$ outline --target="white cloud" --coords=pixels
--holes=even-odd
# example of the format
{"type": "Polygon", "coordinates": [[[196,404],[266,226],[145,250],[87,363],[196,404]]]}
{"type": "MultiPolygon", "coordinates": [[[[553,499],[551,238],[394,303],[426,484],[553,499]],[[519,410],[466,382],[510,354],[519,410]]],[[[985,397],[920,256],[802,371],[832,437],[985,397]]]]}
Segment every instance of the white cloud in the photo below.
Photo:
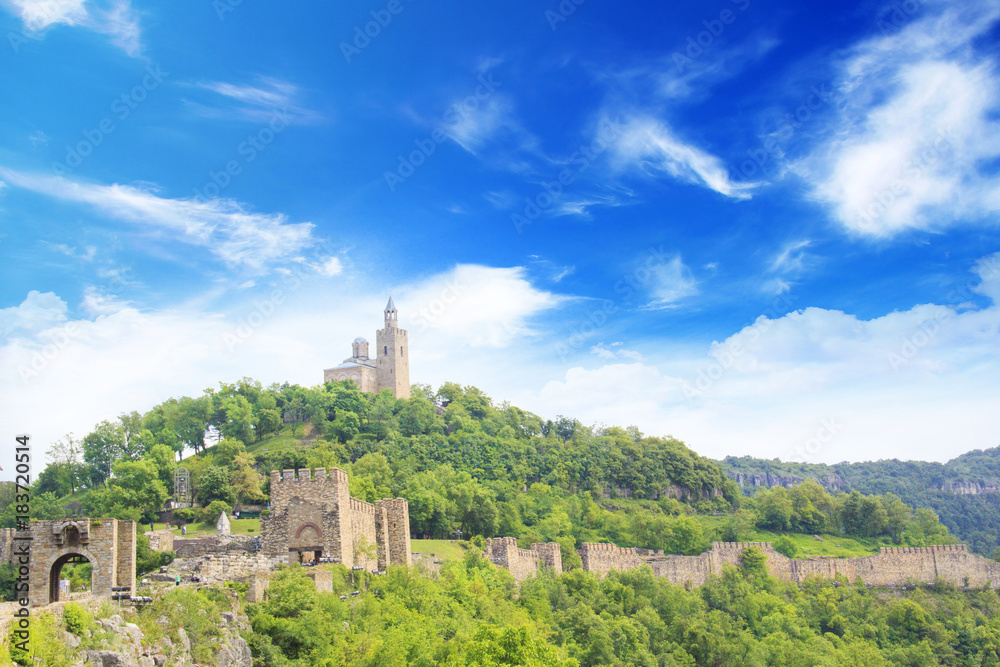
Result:
{"type": "Polygon", "coordinates": [[[841,66],[839,89],[845,102],[840,119],[830,133],[830,139],[797,167],[813,185],[816,198],[830,206],[838,222],[850,232],[871,237],[889,237],[909,229],[941,229],[960,222],[990,221],[1000,206],[1000,186],[986,165],[1000,157],[1000,124],[996,120],[1000,105],[1000,83],[993,60],[975,54],[969,43],[995,26],[1000,11],[995,3],[971,2],[955,6],[928,2],[926,17],[914,20],[895,34],[866,40],[848,52],[841,66]]]}
{"type": "Polygon", "coordinates": [[[515,340],[535,333],[530,321],[533,317],[557,306],[564,301],[564,297],[534,287],[526,276],[526,270],[522,267],[501,268],[478,265],[460,264],[448,273],[437,275],[421,283],[397,291],[399,303],[406,302],[413,313],[414,329],[455,340],[461,340],[474,347],[507,347],[515,340]]]}
{"type": "Polygon", "coordinates": [[[316,266],[316,270],[323,275],[332,277],[341,274],[343,270],[343,266],[341,260],[337,257],[333,256],[328,258],[321,264],[316,266]]]}
{"type": "Polygon", "coordinates": [[[680,301],[699,293],[698,283],[690,269],[683,263],[682,258],[678,255],[665,262],[657,263],[651,267],[650,292],[652,300],[647,307],[656,309],[665,308],[675,308],[680,301]]]}
{"type": "Polygon", "coordinates": [[[614,342],[609,345],[602,342],[591,347],[590,352],[602,359],[610,360],[613,359],[632,359],[636,361],[644,361],[643,355],[636,351],[623,348],[624,343],[620,342],[614,342]]]}
{"type": "Polygon", "coordinates": [[[10,337],[27,334],[35,334],[59,325],[65,321],[68,310],[67,305],[52,292],[41,293],[32,289],[21,305],[0,309],[0,333],[5,337],[10,337]]]}
{"type": "Polygon", "coordinates": [[[315,243],[312,223],[289,223],[285,214],[265,214],[249,212],[241,203],[226,199],[197,200],[162,198],[150,191],[127,185],[99,185],[46,175],[13,171],[0,167],[0,174],[12,185],[60,199],[86,204],[118,220],[130,223],[151,233],[168,235],[169,239],[204,248],[228,264],[262,272],[276,262],[283,261],[315,243]]]}
{"type": "Polygon", "coordinates": [[[488,144],[501,139],[506,134],[519,134],[523,132],[514,117],[513,104],[505,97],[499,94],[495,94],[480,103],[472,111],[463,105],[463,99],[456,100],[449,107],[449,113],[445,115],[455,120],[444,127],[446,134],[469,153],[476,155],[488,144]]]}
{"type": "Polygon", "coordinates": [[[993,405],[1000,383],[1000,259],[1000,252],[982,259],[975,267],[976,291],[994,300],[980,310],[928,304],[866,320],[838,311],[810,307],[775,319],[764,318],[709,347],[707,357],[673,349],[660,355],[659,363],[617,363],[615,346],[595,346],[592,352],[610,363],[594,368],[573,367],[562,376],[520,396],[520,405],[544,415],[571,414],[588,423],[636,424],[646,432],[678,436],[700,453],[717,457],[742,454],[829,462],[895,457],[907,459],[945,460],[965,451],[997,445],[1000,416],[993,405]],[[818,438],[822,423],[836,422],[835,436],[818,438]]]}
{"type": "Polygon", "coordinates": [[[94,286],[86,286],[84,290],[81,307],[84,312],[92,316],[108,315],[120,312],[128,307],[129,302],[120,300],[114,295],[106,293],[94,286]]]}
{"type": "MultiPolygon", "coordinates": [[[[350,342],[360,334],[370,339],[382,323],[382,310],[387,298],[385,286],[356,285],[350,290],[330,291],[324,281],[297,277],[227,295],[223,312],[215,301],[194,295],[189,301],[167,308],[139,307],[88,289],[78,318],[69,315],[66,303],[55,294],[32,292],[20,306],[0,310],[0,366],[8,371],[0,375],[0,401],[17,420],[5,420],[0,437],[13,437],[15,430],[30,430],[40,451],[68,432],[85,435],[99,421],[133,409],[143,411],[172,396],[197,395],[205,388],[248,375],[266,384],[286,381],[311,386],[322,382],[322,371],[350,355],[350,342]]],[[[523,269],[463,265],[393,291],[402,327],[409,330],[411,381],[439,384],[447,380],[505,387],[526,369],[525,355],[514,346],[535,334],[532,319],[557,306],[561,297],[533,288],[523,269]],[[424,314],[437,318],[422,324],[424,314]]],[[[7,470],[12,452],[0,452],[0,464],[7,470]]]]}
{"type": "Polygon", "coordinates": [[[280,113],[282,119],[290,119],[285,122],[314,122],[322,118],[319,114],[302,106],[299,100],[302,92],[298,86],[290,82],[267,76],[258,76],[253,83],[235,83],[219,81],[202,82],[195,84],[197,88],[209,91],[226,99],[227,106],[220,106],[216,103],[204,104],[188,101],[187,105],[204,117],[226,119],[237,118],[248,121],[263,123],[273,122],[276,113],[280,113]]]}
{"type": "Polygon", "coordinates": [[[808,256],[804,249],[812,245],[809,239],[787,242],[773,260],[770,269],[772,272],[793,273],[798,273],[805,269],[808,261],[808,256]]]}
{"type": "Polygon", "coordinates": [[[83,0],[0,0],[1,4],[21,17],[26,30],[33,32],[41,31],[53,25],[63,24],[85,28],[108,36],[114,44],[131,56],[139,56],[141,49],[141,31],[138,21],[138,16],[128,0],[108,0],[104,2],[98,2],[83,0]]]}
{"type": "Polygon", "coordinates": [[[90,245],[85,246],[83,250],[79,252],[76,247],[72,247],[66,244],[47,244],[58,252],[70,257],[87,261],[91,261],[95,258],[97,251],[96,246],[90,245]]]}
{"type": "Polygon", "coordinates": [[[680,181],[703,186],[734,199],[749,199],[756,185],[751,183],[739,183],[731,181],[725,165],[718,157],[682,140],[664,123],[651,117],[634,117],[623,123],[623,130],[614,143],[613,149],[615,159],[619,167],[635,166],[653,175],[666,174],[680,181]]]}

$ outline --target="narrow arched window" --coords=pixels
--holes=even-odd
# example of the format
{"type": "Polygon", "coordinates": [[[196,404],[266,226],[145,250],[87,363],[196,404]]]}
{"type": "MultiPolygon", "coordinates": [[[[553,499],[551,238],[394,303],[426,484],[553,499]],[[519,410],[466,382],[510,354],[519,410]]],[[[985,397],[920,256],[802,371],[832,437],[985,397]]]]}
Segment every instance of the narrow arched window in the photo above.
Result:
{"type": "Polygon", "coordinates": [[[387,355],[388,353],[387,346],[384,346],[384,354],[387,355]]]}
{"type": "Polygon", "coordinates": [[[400,349],[400,356],[402,356],[404,355],[404,351],[402,346],[400,349]]]}

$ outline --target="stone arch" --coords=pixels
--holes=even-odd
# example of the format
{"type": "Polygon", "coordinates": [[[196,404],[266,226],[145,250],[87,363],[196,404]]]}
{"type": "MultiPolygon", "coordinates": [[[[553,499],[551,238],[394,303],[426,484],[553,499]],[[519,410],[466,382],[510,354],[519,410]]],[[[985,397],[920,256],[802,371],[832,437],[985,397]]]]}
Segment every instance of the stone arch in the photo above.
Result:
{"type": "Polygon", "coordinates": [[[305,522],[298,527],[294,536],[294,542],[296,546],[300,546],[309,541],[309,546],[322,544],[322,531],[316,523],[312,522],[305,522]]]}
{"type": "Polygon", "coordinates": [[[99,560],[85,547],[76,546],[67,548],[60,553],[50,558],[46,564],[45,570],[48,574],[48,603],[58,602],[60,597],[59,590],[59,579],[62,568],[71,560],[78,557],[86,558],[91,565],[92,569],[90,590],[94,591],[97,587],[97,580],[102,570],[102,566],[99,560]]]}
{"type": "Polygon", "coordinates": [[[12,562],[17,567],[27,569],[29,602],[32,607],[44,606],[59,598],[58,587],[59,575],[63,566],[73,558],[82,557],[91,563],[92,568],[90,592],[97,596],[111,595],[115,586],[128,594],[134,593],[136,558],[136,526],[135,522],[108,518],[94,519],[81,517],[74,519],[31,521],[30,526],[30,562],[19,563],[17,549],[12,554],[12,562]]]}
{"type": "Polygon", "coordinates": [[[289,542],[289,549],[298,561],[303,563],[318,560],[322,554],[322,531],[316,523],[310,521],[301,524],[295,531],[293,540],[289,542]]]}

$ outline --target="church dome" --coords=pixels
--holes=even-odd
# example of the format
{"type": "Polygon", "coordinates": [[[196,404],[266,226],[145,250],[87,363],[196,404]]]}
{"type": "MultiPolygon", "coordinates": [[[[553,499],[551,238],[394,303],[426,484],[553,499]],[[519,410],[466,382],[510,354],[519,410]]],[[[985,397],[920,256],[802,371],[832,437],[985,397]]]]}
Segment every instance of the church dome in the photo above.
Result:
{"type": "Polygon", "coordinates": [[[354,339],[355,344],[356,343],[367,343],[368,341],[363,337],[358,337],[354,339]]]}

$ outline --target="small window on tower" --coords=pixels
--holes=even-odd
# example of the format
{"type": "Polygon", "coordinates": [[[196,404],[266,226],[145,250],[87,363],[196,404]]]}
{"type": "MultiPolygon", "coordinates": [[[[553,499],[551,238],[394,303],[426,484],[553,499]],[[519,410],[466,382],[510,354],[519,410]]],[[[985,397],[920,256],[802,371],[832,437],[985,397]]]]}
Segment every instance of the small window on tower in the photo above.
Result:
{"type": "Polygon", "coordinates": [[[403,356],[404,354],[403,346],[402,348],[401,346],[400,352],[400,356],[403,356]]]}
{"type": "Polygon", "coordinates": [[[384,354],[386,355],[388,354],[387,350],[387,346],[384,346],[384,354]]]}

